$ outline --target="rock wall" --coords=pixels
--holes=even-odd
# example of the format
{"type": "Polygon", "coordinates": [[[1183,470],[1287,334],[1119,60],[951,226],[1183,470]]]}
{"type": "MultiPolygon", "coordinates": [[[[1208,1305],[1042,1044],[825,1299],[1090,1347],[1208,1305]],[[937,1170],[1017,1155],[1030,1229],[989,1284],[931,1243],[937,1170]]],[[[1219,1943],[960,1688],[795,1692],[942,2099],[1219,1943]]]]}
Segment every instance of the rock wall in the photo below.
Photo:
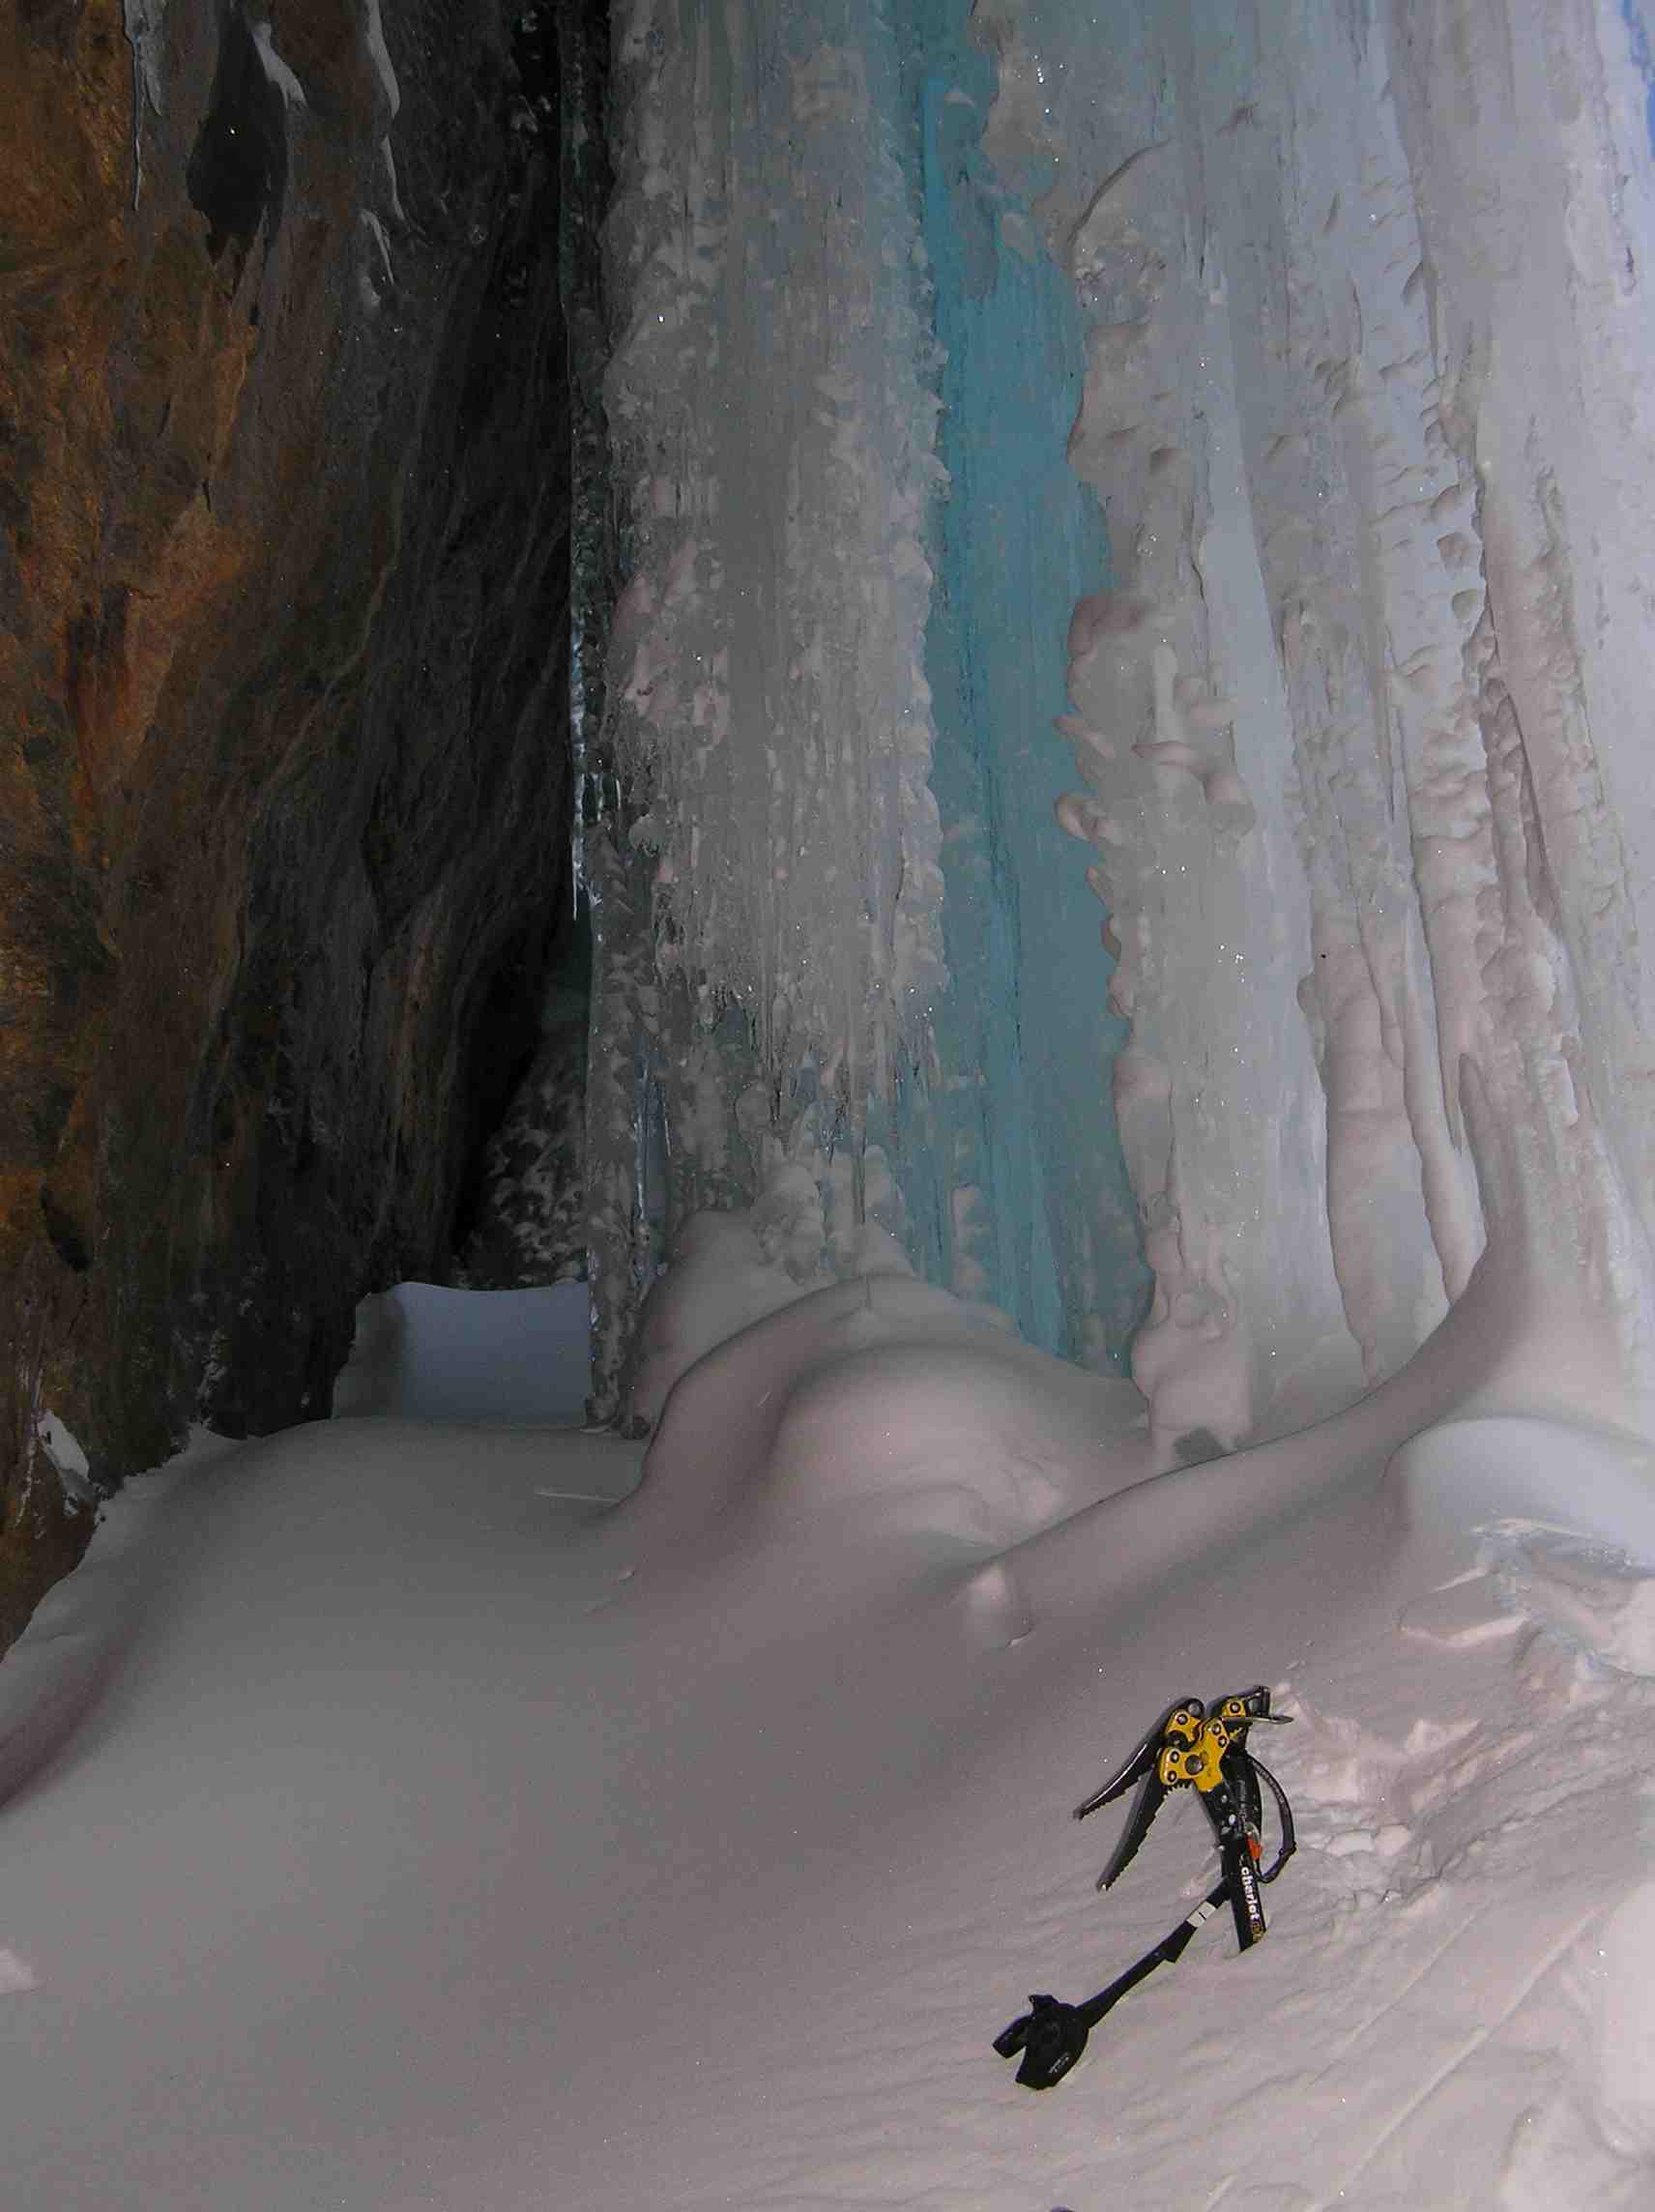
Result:
{"type": "Polygon", "coordinates": [[[271,21],[234,0],[22,0],[0,18],[0,74],[14,93],[0,154],[0,685],[10,709],[0,777],[0,1297],[7,1355],[0,1443],[0,1644],[86,1540],[94,1491],[164,1455],[194,1416],[235,1435],[326,1413],[359,1295],[401,1276],[444,1274],[465,1169],[535,1052],[544,972],[567,911],[567,398],[557,271],[559,13],[380,0],[285,0],[271,21]]]}
{"type": "Polygon", "coordinates": [[[569,936],[547,986],[540,1013],[540,1043],[495,1133],[474,1162],[475,1189],[463,1192],[456,1226],[455,1286],[479,1290],[521,1290],[583,1279],[587,1276],[586,1088],[590,1017],[591,934],[583,927],[569,936]]]}

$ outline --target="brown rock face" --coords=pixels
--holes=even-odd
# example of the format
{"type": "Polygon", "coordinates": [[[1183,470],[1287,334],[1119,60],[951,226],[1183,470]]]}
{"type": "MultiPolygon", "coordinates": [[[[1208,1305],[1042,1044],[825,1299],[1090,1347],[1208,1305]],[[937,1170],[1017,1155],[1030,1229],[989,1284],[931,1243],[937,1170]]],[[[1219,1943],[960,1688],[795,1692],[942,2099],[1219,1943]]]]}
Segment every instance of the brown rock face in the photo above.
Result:
{"type": "Polygon", "coordinates": [[[0,15],[0,78],[11,90],[0,160],[0,689],[10,709],[0,759],[0,1327],[8,1350],[0,1422],[0,1644],[85,1542],[91,1512],[68,1513],[38,1429],[48,1408],[73,1432],[101,1484],[160,1459],[194,1416],[235,1435],[325,1413],[360,1294],[404,1275],[444,1275],[464,1168],[532,1051],[542,976],[567,907],[567,395],[557,272],[556,9],[509,17],[497,1],[297,0],[252,11],[232,0],[18,0],[0,15]]]}

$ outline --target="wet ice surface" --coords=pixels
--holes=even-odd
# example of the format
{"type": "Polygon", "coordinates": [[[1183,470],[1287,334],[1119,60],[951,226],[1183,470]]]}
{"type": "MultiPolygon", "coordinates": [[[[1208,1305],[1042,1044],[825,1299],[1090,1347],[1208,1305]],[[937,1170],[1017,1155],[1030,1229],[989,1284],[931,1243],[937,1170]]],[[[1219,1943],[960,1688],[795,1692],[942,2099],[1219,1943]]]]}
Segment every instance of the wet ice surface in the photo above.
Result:
{"type": "Polygon", "coordinates": [[[10,2201],[32,2212],[110,2200],[172,2207],[723,2207],[1160,2205],[1636,2204],[1654,2184],[1655,1880],[1643,1775],[1655,1746],[1642,1443],[1533,1396],[1533,1372],[1582,1376],[1565,1319],[1520,1342],[1491,1270],[1419,1359],[1380,1394],[1306,1437],[1145,1483],[1142,1432],[1099,1445],[1081,1378],[901,1276],[828,1287],[758,1321],[678,1376],[639,1488],[641,1447],[580,1433],[348,1419],[225,1450],[133,1486],[0,1675],[0,1742],[9,1748],[1,2025],[10,2201]],[[1226,1915],[1096,2030],[1081,2067],[1049,2097],[1030,2098],[989,2046],[1035,1988],[1085,1997],[1169,1928],[1211,1877],[1204,1821],[1176,1798],[1116,1890],[1093,1894],[1114,1828],[1068,1815],[1173,1696],[1267,1681],[1293,1721],[1267,1748],[1299,1814],[1300,1850],[1269,1896],[1270,1938],[1238,1961],[1226,1915]],[[5,1731],[10,1705],[96,1655],[96,1696],[54,1757],[5,1731]]]}

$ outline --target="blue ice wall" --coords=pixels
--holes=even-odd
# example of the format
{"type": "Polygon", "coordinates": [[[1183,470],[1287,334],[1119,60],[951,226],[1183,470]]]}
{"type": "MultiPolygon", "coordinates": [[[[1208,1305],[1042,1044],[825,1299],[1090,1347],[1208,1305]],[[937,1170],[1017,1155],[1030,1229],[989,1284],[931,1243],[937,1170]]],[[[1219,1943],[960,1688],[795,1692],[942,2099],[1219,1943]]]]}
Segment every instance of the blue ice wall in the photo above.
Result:
{"type": "Polygon", "coordinates": [[[1067,468],[1066,444],[1081,396],[1085,355],[1073,294],[980,147],[996,83],[993,61],[966,43],[967,0],[894,0],[941,347],[941,451],[951,483],[934,517],[935,592],[925,657],[937,726],[932,782],[944,824],[945,953],[953,986],[937,1011],[938,1075],[903,1114],[895,1149],[911,1222],[929,1247],[927,1270],[1006,1309],[1029,1340],[1060,1354],[1118,1368],[1150,1286],[1113,1116],[1111,1068],[1127,1030],[1105,1006],[1110,964],[1099,943],[1103,911],[1085,883],[1086,852],[1057,829],[1053,804],[1076,780],[1068,746],[1050,725],[1065,709],[1065,637],[1073,602],[1108,580],[1108,538],[1093,496],[1067,468]]]}

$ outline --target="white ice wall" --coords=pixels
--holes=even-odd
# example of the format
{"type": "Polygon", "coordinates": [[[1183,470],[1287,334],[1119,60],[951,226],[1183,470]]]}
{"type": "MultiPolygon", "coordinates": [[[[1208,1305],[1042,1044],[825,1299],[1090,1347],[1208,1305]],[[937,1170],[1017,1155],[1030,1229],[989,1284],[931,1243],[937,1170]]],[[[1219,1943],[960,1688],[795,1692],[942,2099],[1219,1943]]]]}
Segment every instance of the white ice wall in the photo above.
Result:
{"type": "MultiPolygon", "coordinates": [[[[674,10],[638,0],[619,10],[617,71],[626,107],[612,250],[627,311],[604,392],[627,523],[627,581],[616,619],[617,728],[652,791],[632,839],[656,855],[654,937],[662,984],[682,985],[704,1036],[732,1005],[752,1025],[767,1077],[814,1060],[828,1117],[858,1127],[867,1095],[887,1090],[893,1054],[922,1049],[926,998],[941,976],[937,813],[927,779],[933,735],[921,660],[931,580],[920,534],[939,479],[917,227],[888,123],[895,55],[879,7],[842,0],[813,8],[674,10]]],[[[679,1140],[717,1156],[729,1103],[714,1068],[705,1114],[680,1095],[679,1140]]]]}
{"type": "Polygon", "coordinates": [[[1145,1209],[1158,1297],[1134,1361],[1163,1435],[1201,1418],[1223,1434],[1280,1424],[1350,1389],[1352,1340],[1366,1381],[1393,1372],[1462,1287],[1482,1244],[1481,1200],[1460,1087],[1473,1062],[1505,1156],[1564,1265],[1579,1261],[1629,1344],[1645,1328],[1643,1237],[1651,1192],[1649,975],[1638,941],[1650,891],[1648,728],[1647,469],[1649,150],[1633,31],[1612,7],[1142,7],[983,0],[974,23],[999,51],[1002,86],[989,142],[1009,177],[1042,179],[1041,228],[1089,315],[1089,375],[1071,457],[1108,505],[1115,580],[1073,614],[1068,735],[1082,779],[1064,821],[1089,845],[1121,963],[1110,988],[1135,1027],[1116,1086],[1129,1168],[1145,1209]]]}
{"type": "Polygon", "coordinates": [[[942,979],[940,824],[928,778],[933,731],[922,652],[932,578],[921,533],[939,480],[922,251],[895,129],[897,55],[880,0],[715,6],[621,0],[614,13],[615,199],[607,233],[608,288],[618,326],[604,386],[624,583],[611,636],[605,737],[619,778],[581,859],[593,899],[596,966],[588,1124],[595,1412],[617,1411],[624,1346],[669,1233],[701,1206],[746,1204],[779,1175],[783,1212],[808,1168],[817,1266],[856,1267],[863,1224],[892,1214],[895,1187],[864,1151],[868,1109],[927,1058],[929,1004],[942,979]]]}

